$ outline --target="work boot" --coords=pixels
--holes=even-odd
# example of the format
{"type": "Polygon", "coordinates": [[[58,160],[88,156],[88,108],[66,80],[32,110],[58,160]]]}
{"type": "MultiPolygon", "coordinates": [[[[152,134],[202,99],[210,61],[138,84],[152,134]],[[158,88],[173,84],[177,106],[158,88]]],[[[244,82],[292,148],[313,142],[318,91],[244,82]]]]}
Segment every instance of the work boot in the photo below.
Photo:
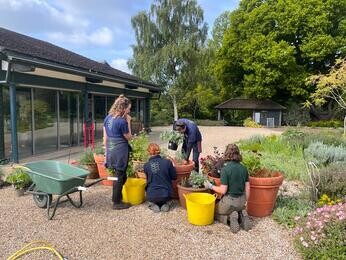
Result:
{"type": "Polygon", "coordinates": [[[217,214],[215,218],[216,220],[225,225],[229,225],[229,216],[227,215],[223,215],[217,214]]]}
{"type": "Polygon", "coordinates": [[[159,213],[160,211],[160,207],[154,203],[151,202],[150,201],[148,206],[150,210],[151,209],[154,213],[159,213]]]}
{"type": "Polygon", "coordinates": [[[127,203],[126,203],[120,202],[122,203],[114,203],[113,208],[114,210],[118,210],[127,209],[131,207],[131,204],[127,203]]]}
{"type": "Polygon", "coordinates": [[[243,210],[238,212],[239,214],[239,220],[241,228],[242,228],[246,231],[250,230],[252,227],[252,222],[249,216],[248,215],[247,211],[245,209],[243,210]]]}
{"type": "Polygon", "coordinates": [[[240,228],[238,221],[238,213],[237,211],[233,211],[230,215],[230,228],[232,233],[235,233],[239,232],[240,228]]]}
{"type": "Polygon", "coordinates": [[[167,203],[166,201],[166,203],[162,205],[160,210],[163,212],[168,212],[170,210],[171,204],[169,200],[167,203]]]}

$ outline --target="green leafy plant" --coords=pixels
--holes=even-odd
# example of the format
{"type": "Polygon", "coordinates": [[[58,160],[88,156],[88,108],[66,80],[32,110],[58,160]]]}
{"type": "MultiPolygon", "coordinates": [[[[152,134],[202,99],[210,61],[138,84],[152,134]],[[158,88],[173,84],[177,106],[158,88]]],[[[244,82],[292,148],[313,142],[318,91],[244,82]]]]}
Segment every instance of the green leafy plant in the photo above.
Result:
{"type": "Polygon", "coordinates": [[[260,155],[256,153],[252,152],[247,152],[242,154],[243,160],[242,159],[242,164],[246,167],[248,171],[250,176],[252,176],[256,175],[256,172],[262,168],[261,162],[260,159],[260,155]]]}
{"type": "Polygon", "coordinates": [[[339,128],[343,127],[343,122],[342,120],[338,120],[332,119],[334,120],[327,120],[315,121],[307,123],[306,125],[310,127],[328,127],[339,128]]]}
{"type": "Polygon", "coordinates": [[[86,149],[84,153],[81,156],[79,161],[80,165],[96,164],[95,163],[94,157],[93,153],[93,150],[89,149],[86,149]]]}
{"type": "Polygon", "coordinates": [[[96,148],[94,149],[94,153],[97,155],[104,155],[105,154],[105,150],[103,146],[101,145],[100,145],[96,146],[96,148]]]}
{"type": "Polygon", "coordinates": [[[148,160],[149,156],[147,150],[149,143],[148,135],[144,133],[140,133],[140,134],[136,136],[129,142],[131,147],[132,147],[131,158],[133,160],[139,161],[143,161],[144,162],[148,160]]]}
{"type": "Polygon", "coordinates": [[[177,151],[175,154],[174,161],[176,164],[182,164],[183,162],[186,158],[186,157],[185,153],[181,151],[177,151]]]}
{"type": "Polygon", "coordinates": [[[181,181],[181,185],[185,187],[201,188],[204,187],[204,182],[207,178],[206,175],[203,174],[196,171],[192,171],[189,177],[190,178],[185,178],[181,181]]]}
{"type": "Polygon", "coordinates": [[[178,145],[184,142],[183,141],[184,136],[178,132],[173,130],[167,130],[163,132],[160,135],[161,140],[166,141],[172,142],[177,144],[178,145]]]}
{"type": "Polygon", "coordinates": [[[331,163],[341,161],[339,162],[346,161],[346,147],[341,145],[339,146],[328,145],[324,144],[321,142],[312,142],[304,151],[305,156],[319,165],[326,165],[331,163]]]}
{"type": "Polygon", "coordinates": [[[28,186],[32,183],[32,181],[29,175],[22,170],[23,169],[15,168],[12,173],[6,178],[6,182],[11,183],[15,188],[16,189],[22,189],[28,186]]]}
{"type": "Polygon", "coordinates": [[[346,162],[342,162],[338,163],[333,163],[324,168],[320,169],[320,184],[318,188],[320,197],[321,195],[325,194],[333,198],[340,198],[346,195],[346,162]]]}

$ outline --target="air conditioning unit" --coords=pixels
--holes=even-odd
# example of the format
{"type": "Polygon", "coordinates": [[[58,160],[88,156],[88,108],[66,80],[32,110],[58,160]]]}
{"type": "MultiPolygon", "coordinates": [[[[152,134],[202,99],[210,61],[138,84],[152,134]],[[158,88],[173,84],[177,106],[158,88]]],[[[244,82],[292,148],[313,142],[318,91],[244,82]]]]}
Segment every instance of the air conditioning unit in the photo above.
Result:
{"type": "Polygon", "coordinates": [[[270,128],[274,128],[275,126],[274,122],[274,118],[267,118],[267,127],[270,128]]]}

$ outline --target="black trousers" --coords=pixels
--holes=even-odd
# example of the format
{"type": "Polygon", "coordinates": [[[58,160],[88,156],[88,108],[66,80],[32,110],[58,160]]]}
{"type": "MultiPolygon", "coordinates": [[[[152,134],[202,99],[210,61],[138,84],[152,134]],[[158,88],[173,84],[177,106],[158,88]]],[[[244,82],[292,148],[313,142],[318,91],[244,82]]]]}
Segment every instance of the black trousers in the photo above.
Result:
{"type": "Polygon", "coordinates": [[[113,181],[113,189],[112,200],[114,203],[115,204],[120,204],[122,201],[122,189],[127,179],[126,171],[121,171],[117,170],[116,172],[115,170],[115,175],[118,179],[117,181],[113,181]]]}

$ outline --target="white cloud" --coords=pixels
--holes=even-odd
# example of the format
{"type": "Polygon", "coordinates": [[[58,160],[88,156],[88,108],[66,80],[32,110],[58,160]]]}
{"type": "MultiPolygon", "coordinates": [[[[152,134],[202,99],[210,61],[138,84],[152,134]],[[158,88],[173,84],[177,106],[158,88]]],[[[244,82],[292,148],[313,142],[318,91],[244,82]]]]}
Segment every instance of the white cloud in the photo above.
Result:
{"type": "Polygon", "coordinates": [[[125,59],[114,59],[112,60],[110,65],[114,68],[130,74],[131,74],[131,70],[128,68],[127,64],[127,60],[125,59]]]}
{"type": "Polygon", "coordinates": [[[48,38],[52,41],[59,43],[69,43],[81,45],[89,45],[89,44],[101,46],[107,46],[111,44],[113,39],[112,31],[108,28],[107,27],[103,27],[94,31],[89,34],[85,32],[78,31],[68,34],[60,32],[58,32],[48,33],[48,38]]]}

